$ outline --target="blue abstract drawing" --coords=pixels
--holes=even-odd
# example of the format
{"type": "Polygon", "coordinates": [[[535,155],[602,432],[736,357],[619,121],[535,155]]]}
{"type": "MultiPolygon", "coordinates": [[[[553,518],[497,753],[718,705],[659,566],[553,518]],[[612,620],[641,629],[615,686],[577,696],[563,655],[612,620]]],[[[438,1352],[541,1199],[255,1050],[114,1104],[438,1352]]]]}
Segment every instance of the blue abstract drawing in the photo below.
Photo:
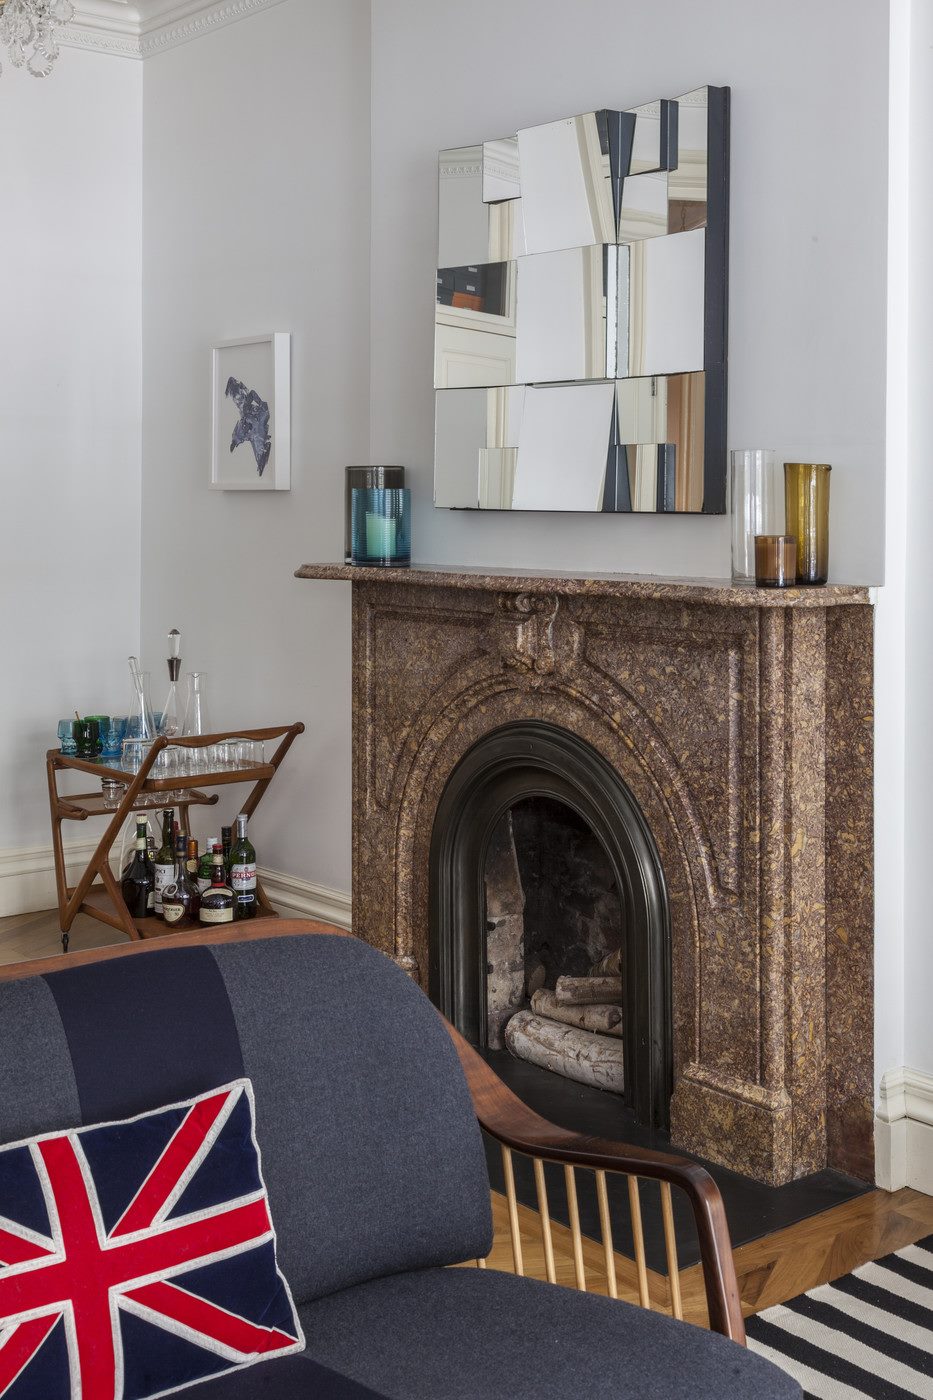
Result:
{"type": "Polygon", "coordinates": [[[231,376],[226,385],[225,396],[233,401],[240,413],[240,417],[233,430],[230,448],[232,454],[238,447],[247,442],[251,445],[255,456],[258,473],[261,478],[270,457],[272,445],[270,431],[271,414],[269,405],[254,389],[249,389],[240,381],[231,376]]]}

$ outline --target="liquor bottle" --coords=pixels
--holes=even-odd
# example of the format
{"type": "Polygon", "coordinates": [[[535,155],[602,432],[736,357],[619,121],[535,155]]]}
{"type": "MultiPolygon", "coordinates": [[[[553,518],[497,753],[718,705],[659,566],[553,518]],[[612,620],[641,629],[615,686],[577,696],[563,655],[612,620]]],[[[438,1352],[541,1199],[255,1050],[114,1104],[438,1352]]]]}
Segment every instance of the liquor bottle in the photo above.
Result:
{"type": "MultiPolygon", "coordinates": [[[[147,818],[137,816],[135,836],[130,842],[128,859],[124,862],[121,872],[121,880],[127,876],[135,860],[137,847],[136,842],[142,837],[145,842],[145,849],[146,857],[151,872],[153,867],[153,838],[147,818]]],[[[121,843],[124,851],[126,847],[126,836],[121,843]]]]}
{"type": "Polygon", "coordinates": [[[200,858],[197,875],[197,881],[199,889],[202,894],[211,886],[213,874],[213,853],[215,848],[219,843],[217,837],[208,837],[203,853],[200,858]]]}
{"type": "Polygon", "coordinates": [[[196,838],[189,836],[187,844],[187,857],[186,866],[189,876],[197,883],[198,870],[199,866],[198,849],[198,843],[196,838]]]}
{"type": "Polygon", "coordinates": [[[222,849],[218,843],[214,848],[212,859],[213,876],[211,886],[201,897],[201,903],[198,917],[201,924],[225,924],[234,922],[234,909],[235,899],[233,891],[225,884],[222,849]]]}
{"type": "Polygon", "coordinates": [[[154,858],[154,877],[155,881],[154,892],[154,912],[157,918],[163,918],[162,905],[162,891],[173,880],[175,867],[174,852],[174,809],[166,809],[163,815],[163,841],[154,858]]]}
{"type": "Polygon", "coordinates": [[[163,916],[167,925],[177,928],[191,921],[197,921],[200,907],[201,895],[187,870],[187,841],[184,835],[179,835],[176,841],[176,852],[174,880],[162,890],[163,916]]]}
{"type": "Polygon", "coordinates": [[[230,853],[230,863],[229,867],[230,883],[236,899],[235,920],[249,919],[256,916],[258,906],[256,893],[257,883],[255,850],[247,835],[248,816],[242,813],[237,816],[237,837],[230,853]]]}
{"type": "Polygon", "coordinates": [[[232,827],[228,826],[223,826],[221,830],[221,841],[223,853],[225,869],[229,874],[230,868],[230,857],[233,843],[232,838],[232,827]]]}
{"type": "Polygon", "coordinates": [[[123,898],[130,914],[135,919],[152,916],[154,901],[154,872],[147,852],[146,823],[140,821],[137,825],[137,835],[133,860],[123,876],[121,888],[123,898]]]}

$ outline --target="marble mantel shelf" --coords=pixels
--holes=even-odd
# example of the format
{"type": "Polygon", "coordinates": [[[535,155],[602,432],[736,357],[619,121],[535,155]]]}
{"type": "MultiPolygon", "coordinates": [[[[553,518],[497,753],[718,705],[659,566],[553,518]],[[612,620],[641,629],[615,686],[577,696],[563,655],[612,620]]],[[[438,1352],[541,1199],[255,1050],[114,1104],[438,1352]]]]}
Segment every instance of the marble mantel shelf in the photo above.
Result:
{"type": "Polygon", "coordinates": [[[751,585],[734,584],[726,579],[668,578],[659,576],[537,570],[532,573],[503,568],[493,570],[470,566],[423,564],[393,568],[345,565],[341,563],[308,563],[294,572],[297,578],[367,583],[404,584],[434,588],[449,587],[482,591],[559,594],[565,596],[598,596],[737,607],[819,609],[837,605],[871,605],[868,587],[839,584],[807,588],[761,589],[751,585]]]}

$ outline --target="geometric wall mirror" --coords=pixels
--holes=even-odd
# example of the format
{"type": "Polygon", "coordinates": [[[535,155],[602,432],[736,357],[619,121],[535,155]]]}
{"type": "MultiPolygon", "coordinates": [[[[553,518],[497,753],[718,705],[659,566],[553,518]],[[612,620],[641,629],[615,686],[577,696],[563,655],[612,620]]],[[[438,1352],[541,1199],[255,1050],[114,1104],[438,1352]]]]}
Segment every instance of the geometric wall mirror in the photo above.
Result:
{"type": "Polygon", "coordinates": [[[726,507],[726,395],[729,159],[729,88],[706,87],[623,111],[596,111],[439,154],[438,249],[435,337],[435,506],[472,509],[722,514],[726,507]]]}

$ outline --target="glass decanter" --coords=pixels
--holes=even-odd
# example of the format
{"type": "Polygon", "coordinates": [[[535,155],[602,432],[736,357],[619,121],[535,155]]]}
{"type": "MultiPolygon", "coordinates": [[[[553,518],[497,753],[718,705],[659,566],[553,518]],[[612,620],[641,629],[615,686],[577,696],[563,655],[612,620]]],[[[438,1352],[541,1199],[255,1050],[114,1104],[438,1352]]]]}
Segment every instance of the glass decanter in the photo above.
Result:
{"type": "Polygon", "coordinates": [[[183,728],[183,737],[200,736],[211,732],[204,693],[205,673],[187,673],[187,696],[183,728]]]}
{"type": "Polygon", "coordinates": [[[128,660],[133,689],[133,697],[127,723],[126,740],[133,740],[141,744],[152,743],[158,735],[150,701],[150,673],[141,671],[138,657],[130,656],[128,660]]]}
{"type": "Polygon", "coordinates": [[[178,699],[178,682],[181,665],[180,651],[181,635],[179,630],[173,628],[168,634],[169,653],[167,660],[169,679],[169,686],[160,721],[160,733],[165,737],[170,739],[175,737],[181,732],[181,717],[178,699]]]}

